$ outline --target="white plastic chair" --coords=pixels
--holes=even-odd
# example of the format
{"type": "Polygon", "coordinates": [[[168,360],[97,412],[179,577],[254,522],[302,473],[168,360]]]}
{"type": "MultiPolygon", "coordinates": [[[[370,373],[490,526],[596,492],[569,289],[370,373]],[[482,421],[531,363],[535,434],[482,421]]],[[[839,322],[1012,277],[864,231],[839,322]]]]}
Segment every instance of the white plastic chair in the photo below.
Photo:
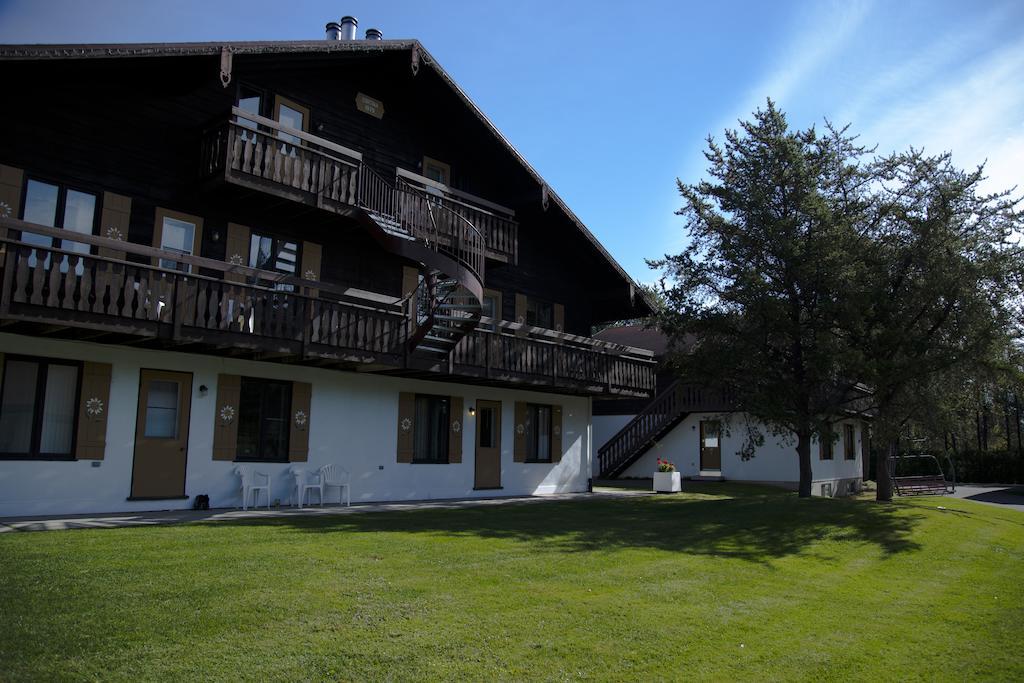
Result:
{"type": "Polygon", "coordinates": [[[319,495],[319,503],[322,507],[323,501],[323,488],[322,477],[317,473],[315,482],[310,483],[309,474],[303,468],[292,468],[292,473],[295,478],[295,485],[297,506],[300,510],[303,506],[303,499],[305,498],[308,505],[308,495],[311,490],[317,491],[319,495]]]}
{"type": "Polygon", "coordinates": [[[239,466],[235,468],[241,479],[242,503],[243,510],[247,510],[250,494],[252,494],[254,507],[258,507],[259,491],[265,491],[267,498],[267,508],[270,509],[270,475],[258,472],[253,472],[251,468],[246,466],[239,466]]]}
{"type": "Polygon", "coordinates": [[[329,464],[320,468],[321,497],[323,494],[323,490],[331,487],[335,487],[339,488],[339,506],[343,502],[342,498],[344,493],[344,499],[347,506],[351,506],[351,492],[350,475],[348,471],[335,464],[329,464]]]}

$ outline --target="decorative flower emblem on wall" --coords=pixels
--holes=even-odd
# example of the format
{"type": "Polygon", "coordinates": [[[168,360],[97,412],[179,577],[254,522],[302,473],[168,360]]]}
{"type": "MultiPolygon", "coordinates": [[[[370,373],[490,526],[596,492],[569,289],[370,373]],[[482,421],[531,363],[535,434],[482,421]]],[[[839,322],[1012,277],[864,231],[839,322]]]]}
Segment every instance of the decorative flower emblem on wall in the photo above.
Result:
{"type": "Polygon", "coordinates": [[[461,425],[460,421],[456,420],[455,419],[452,423],[451,428],[453,432],[458,433],[461,431],[461,425]]]}
{"type": "Polygon", "coordinates": [[[87,400],[85,405],[86,413],[88,416],[93,418],[98,417],[103,413],[104,407],[103,401],[97,397],[92,397],[87,400]]]}
{"type": "Polygon", "coordinates": [[[521,423],[516,425],[515,430],[518,435],[523,435],[525,432],[525,426],[521,423]]]}
{"type": "Polygon", "coordinates": [[[220,411],[220,419],[222,424],[226,426],[231,424],[235,417],[235,410],[233,406],[229,405],[223,405],[220,411]]]}
{"type": "Polygon", "coordinates": [[[304,428],[308,421],[308,417],[305,411],[301,410],[296,410],[294,417],[294,422],[297,428],[304,428]]]}
{"type": "Polygon", "coordinates": [[[308,280],[317,281],[317,274],[311,269],[307,269],[304,273],[304,279],[308,280]]]}
{"type": "Polygon", "coordinates": [[[12,207],[5,202],[0,201],[0,215],[6,217],[10,217],[12,214],[12,207]]]}
{"type": "Polygon", "coordinates": [[[229,256],[228,262],[233,265],[243,265],[243,258],[240,254],[236,253],[229,256]]]}
{"type": "Polygon", "coordinates": [[[106,229],[105,234],[108,238],[120,241],[124,241],[124,236],[121,230],[113,226],[111,226],[106,229]]]}
{"type": "Polygon", "coordinates": [[[402,431],[406,431],[406,432],[410,430],[412,426],[412,420],[409,418],[404,418],[401,422],[401,427],[402,431]]]}

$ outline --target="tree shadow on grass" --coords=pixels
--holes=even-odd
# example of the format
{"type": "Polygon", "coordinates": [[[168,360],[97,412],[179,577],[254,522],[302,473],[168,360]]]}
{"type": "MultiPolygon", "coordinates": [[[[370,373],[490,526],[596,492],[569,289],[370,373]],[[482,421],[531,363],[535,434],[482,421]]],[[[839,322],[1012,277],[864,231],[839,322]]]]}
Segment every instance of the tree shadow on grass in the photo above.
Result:
{"type": "Polygon", "coordinates": [[[914,527],[923,516],[897,505],[883,506],[862,500],[802,499],[791,493],[755,489],[732,498],[675,496],[607,498],[450,509],[435,509],[328,516],[221,521],[211,523],[262,526],[284,526],[311,533],[369,533],[394,532],[516,540],[540,545],[543,550],[563,552],[595,552],[634,548],[736,558],[758,563],[806,552],[811,543],[826,539],[875,545],[886,555],[915,550],[920,546],[910,538],[914,527]]]}

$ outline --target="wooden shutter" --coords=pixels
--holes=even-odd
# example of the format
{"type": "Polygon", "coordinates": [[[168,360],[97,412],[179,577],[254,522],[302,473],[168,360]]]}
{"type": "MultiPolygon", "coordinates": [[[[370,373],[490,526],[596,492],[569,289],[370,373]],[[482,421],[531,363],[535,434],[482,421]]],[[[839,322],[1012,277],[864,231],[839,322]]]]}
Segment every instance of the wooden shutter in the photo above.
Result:
{"type": "MultiPolygon", "coordinates": [[[[104,192],[100,226],[100,236],[128,242],[132,198],[110,192],[104,192]]],[[[101,246],[98,250],[98,256],[120,260],[124,260],[126,256],[124,251],[101,246]]]]}
{"type": "Polygon", "coordinates": [[[85,362],[83,366],[75,454],[78,459],[103,459],[105,450],[107,419],[109,412],[109,401],[112,365],[104,363],[85,362]]]}
{"type": "MultiPolygon", "coordinates": [[[[318,281],[321,279],[322,250],[322,245],[312,242],[304,241],[302,245],[301,268],[301,272],[297,275],[303,279],[318,281]]],[[[309,296],[316,297],[318,294],[318,289],[310,289],[309,296]]]]}
{"type": "Polygon", "coordinates": [[[561,332],[565,332],[565,310],[563,304],[554,303],[553,306],[553,321],[555,330],[561,332]]]}
{"type": "Polygon", "coordinates": [[[527,402],[515,402],[514,439],[514,447],[513,458],[514,462],[525,462],[527,458],[526,425],[529,415],[529,408],[527,402]]]}
{"type": "Polygon", "coordinates": [[[410,392],[401,392],[399,396],[398,415],[398,426],[397,463],[412,463],[414,454],[415,408],[415,394],[410,392]]]}
{"type": "Polygon", "coordinates": [[[215,421],[213,445],[213,460],[230,460],[236,459],[237,445],[237,437],[240,406],[240,388],[241,376],[235,375],[219,374],[215,410],[215,421]]]}
{"type": "Polygon", "coordinates": [[[562,406],[554,404],[551,408],[551,439],[550,446],[552,463],[560,462],[562,455],[562,406]]]}
{"type": "MultiPolygon", "coordinates": [[[[20,208],[24,173],[21,169],[0,164],[0,215],[8,218],[17,219],[21,217],[20,208]]],[[[6,237],[7,230],[0,227],[0,238],[6,237]]]]}
{"type": "MultiPolygon", "coordinates": [[[[249,227],[229,222],[227,228],[225,261],[233,265],[248,266],[250,259],[251,231],[249,227]]],[[[240,273],[225,273],[225,279],[232,282],[245,283],[245,276],[240,273]]]]}
{"type": "MultiPolygon", "coordinates": [[[[525,294],[517,293],[515,295],[515,322],[525,326],[527,313],[527,298],[525,294]]],[[[516,330],[516,336],[525,336],[526,332],[525,328],[516,330]]]]}
{"type": "Polygon", "coordinates": [[[311,422],[311,398],[312,384],[303,382],[292,382],[292,393],[289,442],[289,462],[304,462],[308,461],[309,441],[309,429],[311,422]]]}
{"type": "Polygon", "coordinates": [[[462,437],[464,424],[463,399],[461,396],[451,396],[449,405],[450,407],[450,429],[448,443],[448,459],[449,463],[462,463],[462,437]]]}

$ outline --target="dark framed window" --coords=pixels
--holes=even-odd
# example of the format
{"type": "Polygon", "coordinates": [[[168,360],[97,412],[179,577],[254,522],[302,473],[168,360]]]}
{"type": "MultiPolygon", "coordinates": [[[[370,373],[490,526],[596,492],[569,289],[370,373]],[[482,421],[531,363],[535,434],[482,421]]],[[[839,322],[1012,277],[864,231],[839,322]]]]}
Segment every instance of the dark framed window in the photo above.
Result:
{"type": "Polygon", "coordinates": [[[426,395],[417,394],[415,398],[414,441],[413,462],[428,463],[448,463],[450,412],[450,400],[448,396],[426,395]]]}
{"type": "Polygon", "coordinates": [[[73,459],[82,366],[80,362],[17,356],[8,356],[4,364],[2,386],[0,390],[0,457],[12,459],[73,459]]]}
{"type": "MultiPolygon", "coordinates": [[[[269,112],[267,110],[267,100],[266,93],[262,90],[243,83],[239,84],[237,98],[236,106],[245,113],[257,116],[266,117],[269,112]]],[[[256,130],[259,126],[253,121],[242,118],[237,122],[242,126],[256,130]]]]}
{"type": "MultiPolygon", "coordinates": [[[[296,276],[299,262],[299,247],[297,242],[276,237],[270,235],[253,232],[250,238],[249,267],[281,273],[288,276],[296,276]]],[[[257,283],[262,286],[273,287],[282,291],[294,291],[294,286],[290,284],[262,282],[257,283]]]]}
{"type": "Polygon", "coordinates": [[[834,445],[831,431],[824,431],[819,433],[819,460],[832,460],[834,455],[834,445]]]}
{"type": "MultiPolygon", "coordinates": [[[[25,221],[62,229],[83,234],[95,234],[99,216],[99,199],[97,194],[33,178],[28,178],[24,190],[22,217],[25,221]]],[[[22,233],[21,240],[41,247],[56,248],[86,254],[90,254],[90,245],[68,240],[62,240],[32,233],[26,231],[22,233]]],[[[66,273],[66,264],[61,269],[66,273]]],[[[79,264],[80,273],[83,267],[79,264]]]]}
{"type": "Polygon", "coordinates": [[[551,442],[552,438],[552,406],[543,404],[528,404],[528,418],[525,425],[526,462],[552,462],[551,442]]]}
{"type": "Polygon", "coordinates": [[[549,302],[529,297],[527,298],[526,325],[548,329],[554,329],[554,312],[553,305],[549,302]]]}
{"type": "Polygon", "coordinates": [[[853,424],[844,424],[844,459],[849,460],[856,460],[855,441],[855,430],[853,424]]]}
{"type": "Polygon", "coordinates": [[[292,386],[291,382],[242,377],[240,387],[239,414],[236,460],[249,461],[269,461],[284,462],[288,460],[292,386]]]}

